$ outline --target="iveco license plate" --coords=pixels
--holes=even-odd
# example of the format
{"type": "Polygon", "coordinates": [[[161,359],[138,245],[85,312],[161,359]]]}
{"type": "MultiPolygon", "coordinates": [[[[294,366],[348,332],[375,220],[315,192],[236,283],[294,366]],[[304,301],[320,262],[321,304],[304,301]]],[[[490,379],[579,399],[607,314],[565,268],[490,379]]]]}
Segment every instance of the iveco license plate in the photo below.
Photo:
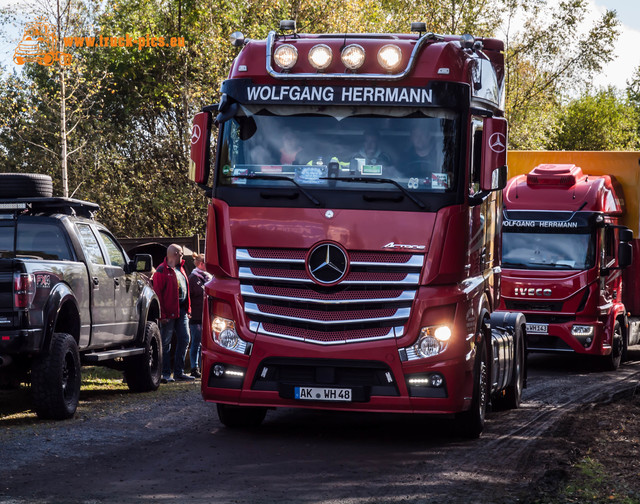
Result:
{"type": "Polygon", "coordinates": [[[526,325],[526,329],[527,333],[532,334],[548,334],[548,324],[543,324],[527,323],[526,325]]]}
{"type": "Polygon", "coordinates": [[[295,395],[294,396],[296,400],[332,401],[345,401],[347,402],[352,401],[352,389],[336,388],[299,387],[295,387],[294,391],[295,395]]]}

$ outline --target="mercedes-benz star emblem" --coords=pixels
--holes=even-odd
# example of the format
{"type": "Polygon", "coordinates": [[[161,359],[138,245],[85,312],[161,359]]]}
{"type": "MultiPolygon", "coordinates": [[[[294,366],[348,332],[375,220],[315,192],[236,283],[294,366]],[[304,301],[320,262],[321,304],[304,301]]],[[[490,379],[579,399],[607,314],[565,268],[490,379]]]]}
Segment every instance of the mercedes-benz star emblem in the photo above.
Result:
{"type": "Polygon", "coordinates": [[[200,138],[201,134],[201,130],[199,126],[200,125],[195,124],[193,127],[191,137],[191,143],[194,144],[198,142],[200,138]]]}
{"type": "Polygon", "coordinates": [[[348,263],[345,252],[339,247],[335,245],[326,243],[317,246],[310,254],[308,258],[308,268],[310,273],[317,282],[323,284],[333,284],[343,278],[347,271],[348,263]]]}
{"type": "Polygon", "coordinates": [[[489,145],[492,151],[498,153],[503,153],[506,149],[506,138],[504,134],[499,132],[496,132],[490,136],[489,141],[489,145]]]}

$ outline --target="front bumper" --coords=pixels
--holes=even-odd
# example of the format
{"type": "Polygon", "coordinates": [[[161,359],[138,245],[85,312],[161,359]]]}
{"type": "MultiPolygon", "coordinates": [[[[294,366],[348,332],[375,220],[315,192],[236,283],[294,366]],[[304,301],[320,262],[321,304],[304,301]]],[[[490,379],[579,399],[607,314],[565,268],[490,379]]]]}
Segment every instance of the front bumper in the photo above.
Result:
{"type": "Polygon", "coordinates": [[[469,409],[471,400],[474,352],[448,358],[443,355],[414,361],[402,361],[395,340],[351,344],[327,347],[285,340],[261,335],[255,341],[250,356],[233,353],[211,344],[203,349],[202,395],[206,401],[247,406],[284,407],[376,412],[405,412],[437,414],[452,414],[469,409]],[[295,387],[338,389],[350,389],[352,398],[348,402],[296,399],[295,387]],[[435,386],[429,378],[436,374],[444,378],[439,386],[435,386]],[[218,376],[221,364],[229,372],[218,376]],[[411,384],[408,378],[416,378],[411,384]]]}
{"type": "MultiPolygon", "coordinates": [[[[605,330],[603,322],[578,322],[574,321],[561,323],[556,323],[530,322],[528,317],[527,330],[527,349],[531,352],[560,353],[574,353],[590,355],[605,355],[611,352],[611,345],[607,343],[605,330]],[[593,326],[593,335],[576,336],[572,335],[572,327],[576,325],[593,326]],[[547,333],[533,332],[528,329],[536,326],[547,326],[547,333]]],[[[530,316],[525,313],[525,317],[530,316]]]]}

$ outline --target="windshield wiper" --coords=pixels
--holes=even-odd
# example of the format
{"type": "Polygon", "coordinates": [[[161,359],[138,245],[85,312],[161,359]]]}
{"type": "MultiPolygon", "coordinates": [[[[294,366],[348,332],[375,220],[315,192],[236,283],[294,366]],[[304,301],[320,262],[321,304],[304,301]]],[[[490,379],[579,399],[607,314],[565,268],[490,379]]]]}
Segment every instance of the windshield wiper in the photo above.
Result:
{"type": "Polygon", "coordinates": [[[253,179],[268,180],[283,180],[288,181],[292,183],[299,189],[301,193],[305,196],[313,203],[317,206],[321,206],[321,202],[297,183],[294,179],[286,176],[280,175],[251,174],[246,175],[230,175],[231,178],[253,179]]]}
{"type": "Polygon", "coordinates": [[[321,180],[341,181],[348,182],[357,182],[372,183],[391,184],[398,188],[405,195],[418,206],[422,209],[425,209],[426,207],[421,201],[416,198],[406,189],[393,179],[383,178],[355,177],[320,177],[321,180]]]}

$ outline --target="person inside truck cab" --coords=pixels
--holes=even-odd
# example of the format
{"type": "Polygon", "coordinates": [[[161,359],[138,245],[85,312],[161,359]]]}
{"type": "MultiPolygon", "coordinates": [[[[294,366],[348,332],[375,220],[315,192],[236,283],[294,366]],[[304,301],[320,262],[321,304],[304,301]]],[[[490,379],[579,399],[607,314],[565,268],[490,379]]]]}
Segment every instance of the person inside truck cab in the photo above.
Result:
{"type": "Polygon", "coordinates": [[[438,144],[437,135],[426,126],[415,124],[409,133],[410,145],[407,150],[403,160],[398,167],[400,173],[410,180],[410,187],[412,181],[417,179],[419,185],[432,185],[432,176],[437,173],[441,173],[441,153],[437,148],[438,144]]]}
{"type": "Polygon", "coordinates": [[[284,165],[288,165],[303,164],[299,158],[302,148],[298,138],[291,129],[285,129],[282,134],[281,138],[282,144],[279,150],[279,164],[284,165]]]}
{"type": "Polygon", "coordinates": [[[362,147],[351,158],[356,160],[363,159],[362,164],[367,165],[376,165],[389,166],[391,163],[391,158],[389,154],[382,150],[380,146],[380,140],[379,133],[374,130],[368,130],[363,133],[362,147]]]}

